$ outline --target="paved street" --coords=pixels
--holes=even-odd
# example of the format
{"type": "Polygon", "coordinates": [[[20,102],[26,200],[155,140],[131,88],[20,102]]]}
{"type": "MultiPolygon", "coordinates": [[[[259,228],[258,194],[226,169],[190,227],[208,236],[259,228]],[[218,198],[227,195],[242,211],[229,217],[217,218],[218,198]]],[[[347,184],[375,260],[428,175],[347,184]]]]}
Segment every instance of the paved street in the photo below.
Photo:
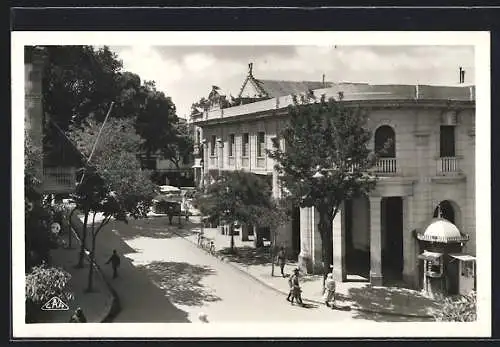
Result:
{"type": "MultiPolygon", "coordinates": [[[[120,236],[130,248],[122,246],[118,251],[131,260],[141,274],[146,273],[150,280],[162,289],[164,296],[181,311],[186,312],[189,321],[197,321],[199,312],[206,313],[210,322],[251,321],[291,321],[330,320],[334,321],[350,319],[354,313],[350,312],[334,311],[312,303],[309,308],[293,306],[285,300],[284,296],[268,288],[229,265],[205,253],[194,245],[175,234],[157,226],[146,227],[147,220],[131,221],[129,225],[119,223],[111,223],[101,235],[107,234],[106,240],[117,244],[120,240],[115,236],[120,236]]],[[[120,277],[115,283],[122,287],[117,287],[122,303],[122,312],[116,317],[115,322],[136,321],[148,321],[144,314],[133,315],[141,308],[137,304],[130,308],[128,303],[146,302],[151,314],[157,317],[160,304],[157,308],[154,301],[158,299],[158,291],[137,292],[130,287],[138,287],[137,278],[126,278],[134,273],[124,264],[120,277]]]]}

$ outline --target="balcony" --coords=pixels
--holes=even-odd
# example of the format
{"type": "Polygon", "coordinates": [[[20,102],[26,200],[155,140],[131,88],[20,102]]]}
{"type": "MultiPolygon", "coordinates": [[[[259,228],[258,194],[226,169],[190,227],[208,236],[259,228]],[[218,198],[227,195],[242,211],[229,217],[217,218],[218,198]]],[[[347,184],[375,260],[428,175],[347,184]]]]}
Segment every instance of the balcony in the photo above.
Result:
{"type": "Polygon", "coordinates": [[[74,191],[76,186],[76,169],[73,167],[45,167],[43,170],[43,191],[46,193],[58,194],[65,193],[69,193],[74,191]]]}
{"type": "Polygon", "coordinates": [[[442,157],[437,159],[437,176],[457,175],[461,173],[460,167],[460,163],[459,158],[455,157],[442,157]]]}
{"type": "Polygon", "coordinates": [[[400,173],[399,167],[398,167],[396,158],[382,158],[377,161],[377,162],[375,166],[374,171],[376,174],[383,175],[396,175],[400,173]]]}

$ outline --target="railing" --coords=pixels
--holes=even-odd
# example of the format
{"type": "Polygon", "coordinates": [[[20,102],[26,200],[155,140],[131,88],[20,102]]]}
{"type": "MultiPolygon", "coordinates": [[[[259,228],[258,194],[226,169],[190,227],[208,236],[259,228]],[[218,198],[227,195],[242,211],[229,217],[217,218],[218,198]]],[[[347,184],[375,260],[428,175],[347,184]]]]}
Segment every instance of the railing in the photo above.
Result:
{"type": "Polygon", "coordinates": [[[241,158],[242,162],[242,167],[248,168],[249,166],[249,158],[247,157],[243,157],[241,158]]]}
{"type": "Polygon", "coordinates": [[[259,168],[265,168],[265,157],[261,157],[257,158],[256,166],[259,168]]]}
{"type": "Polygon", "coordinates": [[[399,172],[396,158],[382,158],[378,160],[375,168],[375,172],[381,174],[395,174],[399,172]]]}
{"type": "Polygon", "coordinates": [[[455,174],[460,172],[459,161],[460,160],[456,157],[442,157],[437,160],[437,171],[438,175],[455,174]]]}
{"type": "Polygon", "coordinates": [[[49,193],[60,193],[71,192],[75,190],[76,184],[76,171],[74,167],[45,167],[43,170],[43,188],[44,192],[49,193]]]}

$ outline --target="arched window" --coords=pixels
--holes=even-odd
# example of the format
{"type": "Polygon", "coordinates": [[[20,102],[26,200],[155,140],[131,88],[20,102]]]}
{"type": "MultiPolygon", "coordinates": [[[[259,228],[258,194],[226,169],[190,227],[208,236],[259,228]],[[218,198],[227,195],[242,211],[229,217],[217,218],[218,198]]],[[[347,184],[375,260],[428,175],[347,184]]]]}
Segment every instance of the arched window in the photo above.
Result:
{"type": "Polygon", "coordinates": [[[385,158],[396,158],[396,151],[395,144],[396,140],[394,131],[391,127],[387,125],[383,125],[378,128],[375,132],[375,152],[380,154],[380,157],[385,158]]]}
{"type": "Polygon", "coordinates": [[[455,210],[453,206],[450,201],[446,200],[440,202],[438,206],[435,208],[433,216],[435,218],[439,218],[437,217],[443,218],[449,221],[454,224],[456,223],[455,210]]]}

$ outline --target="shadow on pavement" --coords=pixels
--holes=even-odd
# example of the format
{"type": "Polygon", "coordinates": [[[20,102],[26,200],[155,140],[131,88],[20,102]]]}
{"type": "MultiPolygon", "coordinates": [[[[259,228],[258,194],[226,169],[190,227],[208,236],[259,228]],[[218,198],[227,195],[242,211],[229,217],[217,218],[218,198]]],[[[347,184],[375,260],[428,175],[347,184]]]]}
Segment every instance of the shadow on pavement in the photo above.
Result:
{"type": "Polygon", "coordinates": [[[201,306],[206,302],[220,301],[222,299],[213,294],[200,283],[203,277],[215,274],[214,270],[207,266],[198,266],[187,263],[173,262],[153,262],[147,265],[139,267],[146,270],[151,280],[156,283],[159,287],[165,291],[165,295],[175,304],[194,306],[201,306]]]}
{"type": "Polygon", "coordinates": [[[406,307],[408,311],[418,315],[428,315],[430,309],[434,309],[438,308],[438,304],[431,299],[426,297],[415,291],[409,290],[403,288],[387,287],[378,287],[367,286],[360,288],[349,288],[349,295],[352,299],[361,309],[380,310],[394,312],[405,310],[406,307]]]}
{"type": "MultiPolygon", "coordinates": [[[[238,263],[242,265],[267,265],[271,264],[271,261],[268,247],[256,248],[245,246],[243,247],[234,247],[235,251],[236,252],[232,253],[229,247],[221,249],[217,251],[218,254],[223,256],[232,262],[238,263]]],[[[277,271],[279,274],[279,267],[277,267],[277,271]]]]}
{"type": "Polygon", "coordinates": [[[354,319],[364,320],[368,320],[378,322],[430,322],[435,321],[430,318],[410,317],[391,315],[376,313],[357,311],[353,315],[354,319]]]}
{"type": "Polygon", "coordinates": [[[185,237],[194,234],[192,223],[186,223],[184,220],[181,228],[179,229],[178,218],[174,217],[173,223],[171,226],[167,217],[153,217],[151,218],[140,219],[134,220],[130,220],[128,224],[117,222],[116,228],[121,237],[126,240],[140,237],[144,237],[160,239],[164,239],[181,237],[185,237]]]}

